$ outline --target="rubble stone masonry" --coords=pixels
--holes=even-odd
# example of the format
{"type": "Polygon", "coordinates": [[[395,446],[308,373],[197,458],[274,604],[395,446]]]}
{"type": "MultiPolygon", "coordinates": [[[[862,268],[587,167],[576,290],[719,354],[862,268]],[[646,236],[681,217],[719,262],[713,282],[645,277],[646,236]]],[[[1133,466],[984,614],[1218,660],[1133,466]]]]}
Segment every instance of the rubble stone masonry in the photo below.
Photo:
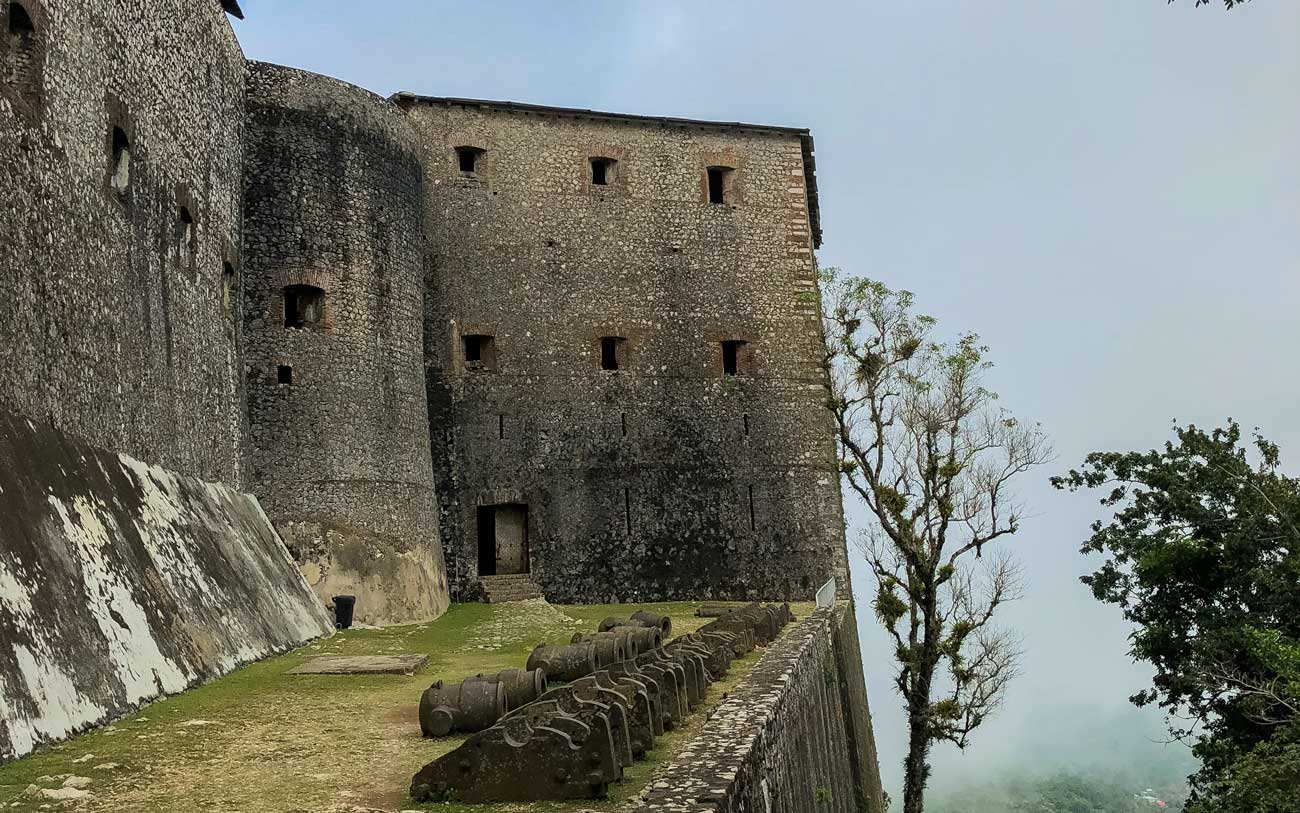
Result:
{"type": "Polygon", "coordinates": [[[807,598],[831,575],[848,584],[833,435],[825,397],[808,179],[811,144],[806,132],[775,128],[684,123],[510,105],[398,96],[419,135],[425,176],[427,230],[432,248],[425,333],[433,445],[440,501],[442,534],[454,589],[465,594],[481,573],[476,528],[484,505],[526,505],[529,570],[549,599],[570,602],[687,598],[807,598]],[[485,364],[465,357],[464,335],[490,336],[493,354],[485,364]],[[727,167],[723,203],[710,202],[709,167],[727,167]],[[602,338],[614,341],[617,370],[603,369],[602,338]],[[734,376],[726,368],[724,342],[739,342],[734,376]],[[478,156],[473,172],[462,167],[457,150],[469,146],[478,156]],[[594,182],[593,158],[609,166],[604,184],[594,182]]]}

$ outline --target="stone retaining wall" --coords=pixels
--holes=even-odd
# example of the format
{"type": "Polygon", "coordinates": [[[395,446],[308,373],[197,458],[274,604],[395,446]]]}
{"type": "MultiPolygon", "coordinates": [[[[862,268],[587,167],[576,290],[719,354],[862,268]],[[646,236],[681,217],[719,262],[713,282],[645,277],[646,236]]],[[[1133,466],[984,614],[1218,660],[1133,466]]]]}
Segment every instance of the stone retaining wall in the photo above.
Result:
{"type": "Polygon", "coordinates": [[[158,696],[175,693],[332,631],[329,617],[306,583],[255,499],[223,485],[204,482],[91,446],[47,426],[0,411],[0,761],[13,758],[119,716],[158,696]]]}
{"type": "Polygon", "coordinates": [[[704,730],[652,779],[642,798],[628,808],[628,813],[690,812],[749,813],[848,813],[855,810],[882,813],[884,808],[853,609],[847,601],[816,612],[769,647],[747,679],[713,710],[704,730]]]}

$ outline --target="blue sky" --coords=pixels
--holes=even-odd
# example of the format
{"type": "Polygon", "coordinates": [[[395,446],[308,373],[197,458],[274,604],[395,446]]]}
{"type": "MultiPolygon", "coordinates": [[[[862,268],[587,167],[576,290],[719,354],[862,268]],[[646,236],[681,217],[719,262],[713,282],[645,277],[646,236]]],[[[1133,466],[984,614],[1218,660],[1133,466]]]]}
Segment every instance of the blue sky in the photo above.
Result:
{"type": "MultiPolygon", "coordinates": [[[[1214,425],[1231,416],[1275,439],[1300,460],[1299,381],[1300,295],[1300,5],[1289,0],[1256,0],[1230,13],[1218,5],[1196,9],[1191,0],[980,0],[887,2],[489,2],[243,0],[249,20],[235,25],[249,57],[320,71],[387,95],[398,90],[642,113],[806,126],[815,134],[825,241],[820,260],[916,292],[919,308],[939,318],[942,331],[976,330],[992,348],[994,385],[1015,415],[1042,422],[1055,441],[1059,463],[1020,487],[1034,514],[1013,543],[1028,571],[1029,595],[1005,616],[1025,636],[1029,657],[1002,716],[988,723],[967,755],[939,749],[935,773],[946,778],[1055,755],[1043,742],[1076,742],[1084,755],[1111,748],[1097,728],[1121,731],[1138,716],[1125,702],[1146,676],[1125,657],[1127,630],[1114,609],[1097,605],[1076,580],[1089,566],[1076,551],[1098,509],[1091,498],[1054,493],[1044,478],[1098,448],[1151,448],[1168,438],[1171,419],[1214,425]]],[[[897,782],[904,738],[887,645],[866,613],[860,617],[884,773],[897,782]]]]}

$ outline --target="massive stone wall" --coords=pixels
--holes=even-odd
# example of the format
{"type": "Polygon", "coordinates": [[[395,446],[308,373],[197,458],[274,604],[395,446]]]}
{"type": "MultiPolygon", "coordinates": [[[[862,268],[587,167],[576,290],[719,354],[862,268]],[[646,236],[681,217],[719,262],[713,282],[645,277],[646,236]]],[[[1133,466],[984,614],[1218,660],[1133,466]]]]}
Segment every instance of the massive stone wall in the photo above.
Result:
{"type": "Polygon", "coordinates": [[[651,779],[648,789],[627,813],[753,813],[883,813],[885,809],[853,609],[847,601],[819,610],[769,647],[753,670],[712,713],[703,730],[651,779]]]}
{"type": "Polygon", "coordinates": [[[31,420],[0,411],[0,760],[10,759],[120,715],[146,701],[221,675],[241,665],[331,632],[330,620],[298,572],[255,499],[226,486],[193,479],[97,448],[31,420]]]}
{"type": "Polygon", "coordinates": [[[425,305],[431,417],[435,452],[443,537],[455,588],[464,596],[479,577],[478,525],[481,505],[526,504],[530,571],[550,599],[573,602],[681,598],[807,598],[830,575],[848,584],[840,499],[822,373],[805,134],[780,129],[696,125],[398,96],[421,139],[433,266],[425,305]],[[730,166],[725,204],[709,203],[709,166],[730,166]],[[492,336],[491,352],[478,365],[466,362],[464,335],[492,336]],[[736,376],[724,375],[723,340],[743,340],[736,376]],[[602,370],[601,337],[617,337],[618,371],[602,370]],[[605,185],[594,184],[590,158],[613,160],[605,185]],[[457,147],[480,149],[473,173],[462,171],[457,147]]]}
{"type": "Polygon", "coordinates": [[[358,619],[370,623],[421,620],[439,615],[449,602],[433,493],[423,359],[424,264],[422,176],[409,123],[394,105],[357,87],[302,71],[254,62],[249,66],[244,270],[252,486],[320,595],[356,594],[358,619]],[[320,297],[297,316],[293,296],[320,297]]]}
{"type": "Polygon", "coordinates": [[[20,413],[80,434],[97,444],[203,478],[241,485],[242,394],[237,285],[239,262],[245,59],[218,1],[19,0],[0,4],[0,400],[20,413]]]}

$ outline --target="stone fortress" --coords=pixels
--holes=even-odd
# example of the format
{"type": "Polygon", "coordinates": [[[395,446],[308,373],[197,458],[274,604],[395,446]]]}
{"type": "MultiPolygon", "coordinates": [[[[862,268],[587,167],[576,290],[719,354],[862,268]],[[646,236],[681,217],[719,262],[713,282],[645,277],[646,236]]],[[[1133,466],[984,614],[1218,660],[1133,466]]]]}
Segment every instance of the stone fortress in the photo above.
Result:
{"type": "MultiPolygon", "coordinates": [[[[178,635],[156,593],[181,570],[220,593],[237,556],[215,536],[207,559],[168,562],[148,534],[222,525],[224,506],[238,506],[239,529],[267,518],[323,607],[336,594],[356,595],[358,620],[378,625],[432,619],[454,601],[539,595],[566,604],[695,599],[809,599],[830,578],[849,588],[833,424],[825,400],[815,255],[821,239],[812,137],[806,130],[401,94],[388,99],[326,76],[245,59],[229,18],[242,16],[236,0],[2,0],[0,13],[0,417],[0,585],[0,623],[39,626],[42,602],[95,600],[68,556],[42,559],[40,549],[96,532],[126,534],[153,566],[105,559],[105,591],[122,590],[160,640],[178,635]],[[66,487],[62,526],[48,517],[66,487]]],[[[255,623],[237,658],[211,659],[206,635],[193,629],[173,661],[197,664],[155,684],[169,692],[288,644],[255,623]]],[[[289,597],[300,639],[331,622],[296,593],[289,597]]],[[[33,683],[31,667],[0,652],[0,681],[33,683]]],[[[260,576],[278,567],[263,532],[248,546],[260,576]]],[[[148,693],[111,691],[96,708],[123,709],[148,693]]],[[[238,594],[234,602],[257,616],[257,596],[238,594]]],[[[88,610],[85,630],[113,626],[88,610]]],[[[65,734],[100,716],[61,722],[65,734]]]]}
{"type": "Polygon", "coordinates": [[[181,0],[19,0],[5,3],[0,266],[0,393],[7,408],[112,450],[255,494],[320,595],[356,593],[359,619],[382,623],[434,618],[454,599],[476,597],[490,577],[528,574],[548,599],[567,602],[688,598],[807,598],[832,575],[848,583],[831,420],[825,411],[814,254],[820,235],[811,138],[808,131],[397,94],[391,101],[325,76],[245,60],[218,1],[183,12],[181,0]]]}

